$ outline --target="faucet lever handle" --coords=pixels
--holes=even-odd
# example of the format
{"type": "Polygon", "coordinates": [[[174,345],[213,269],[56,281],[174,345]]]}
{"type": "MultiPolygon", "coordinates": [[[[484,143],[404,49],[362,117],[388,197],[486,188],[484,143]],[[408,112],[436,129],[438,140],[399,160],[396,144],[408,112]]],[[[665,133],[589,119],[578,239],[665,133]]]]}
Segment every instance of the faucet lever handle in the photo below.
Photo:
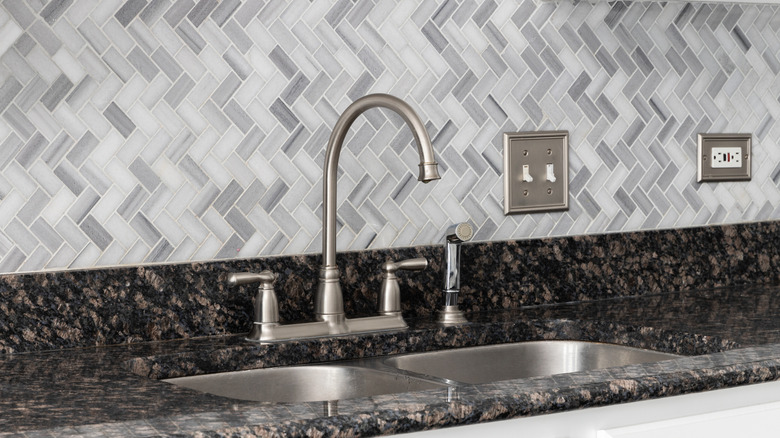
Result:
{"type": "Polygon", "coordinates": [[[400,287],[395,273],[399,270],[405,270],[418,271],[427,268],[429,261],[425,258],[414,258],[403,260],[398,262],[388,261],[382,265],[383,277],[379,300],[379,311],[380,315],[396,316],[401,314],[400,295],[400,287]]]}
{"type": "Polygon", "coordinates": [[[230,273],[227,281],[230,286],[235,286],[259,282],[261,283],[261,289],[273,289],[273,284],[277,278],[278,275],[268,270],[264,270],[259,273],[230,273]]]}
{"type": "Polygon", "coordinates": [[[387,261],[382,266],[383,272],[387,274],[394,274],[398,270],[406,270],[415,271],[424,270],[428,265],[428,260],[425,258],[414,258],[412,259],[408,259],[397,262],[387,261]]]}
{"type": "Polygon", "coordinates": [[[252,329],[247,338],[251,340],[259,340],[262,332],[262,326],[270,324],[277,325],[279,321],[278,301],[276,295],[273,284],[279,275],[269,270],[265,270],[259,273],[231,273],[228,277],[228,285],[234,286],[260,282],[254,301],[254,321],[252,329]]]}

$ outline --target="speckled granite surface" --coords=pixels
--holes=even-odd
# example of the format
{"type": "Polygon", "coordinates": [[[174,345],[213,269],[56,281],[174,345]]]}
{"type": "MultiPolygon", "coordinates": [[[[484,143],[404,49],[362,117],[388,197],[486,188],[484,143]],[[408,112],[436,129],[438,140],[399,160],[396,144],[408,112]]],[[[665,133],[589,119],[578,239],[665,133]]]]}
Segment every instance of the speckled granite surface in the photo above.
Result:
{"type": "Polygon", "coordinates": [[[386,335],[315,340],[283,347],[250,345],[233,336],[0,356],[0,437],[31,436],[371,436],[473,423],[706,390],[780,378],[780,310],[777,305],[778,287],[760,286],[682,292],[606,300],[598,302],[535,307],[513,311],[496,311],[473,315],[470,325],[440,329],[426,319],[414,321],[410,331],[386,335]],[[702,355],[649,364],[459,387],[454,393],[441,389],[337,401],[338,416],[325,415],[323,403],[265,403],[231,400],[190,391],[137,375],[131,371],[155,375],[178,374],[181,369],[199,371],[225,365],[249,367],[355,357],[537,338],[600,340],[702,355]]]}
{"type": "MultiPolygon", "coordinates": [[[[282,321],[309,319],[313,312],[313,293],[318,275],[320,255],[310,255],[182,265],[149,266],[0,276],[0,354],[228,334],[248,331],[253,287],[226,288],[225,280],[228,272],[270,269],[280,274],[277,286],[282,321]]],[[[520,241],[464,244],[461,307],[470,311],[509,309],[523,306],[639,295],[672,290],[687,290],[734,285],[775,283],[780,278],[780,222],[768,222],[713,227],[520,241]]],[[[426,271],[400,273],[404,317],[429,316],[441,306],[441,245],[403,249],[339,253],[347,314],[351,316],[373,314],[381,281],[379,266],[387,259],[426,257],[432,264],[426,271]]]]}
{"type": "Polygon", "coordinates": [[[463,307],[469,311],[470,324],[442,329],[430,317],[441,303],[439,246],[339,254],[349,315],[372,314],[380,279],[378,266],[387,258],[429,257],[433,265],[426,272],[402,274],[403,310],[410,323],[409,331],[290,342],[278,346],[246,343],[238,334],[249,329],[252,289],[245,287],[227,290],[224,279],[229,271],[272,269],[282,275],[277,287],[283,320],[309,319],[313,305],[310,292],[315,287],[319,256],[304,256],[173,266],[160,266],[0,276],[0,353],[0,368],[0,436],[372,436],[469,424],[780,379],[780,229],[775,222],[717,227],[512,242],[479,243],[463,246],[463,307]],[[337,401],[338,415],[327,416],[322,403],[264,403],[233,400],[190,391],[152,378],[386,355],[536,339],[574,339],[610,342],[695,356],[654,363],[550,376],[337,401]]]}

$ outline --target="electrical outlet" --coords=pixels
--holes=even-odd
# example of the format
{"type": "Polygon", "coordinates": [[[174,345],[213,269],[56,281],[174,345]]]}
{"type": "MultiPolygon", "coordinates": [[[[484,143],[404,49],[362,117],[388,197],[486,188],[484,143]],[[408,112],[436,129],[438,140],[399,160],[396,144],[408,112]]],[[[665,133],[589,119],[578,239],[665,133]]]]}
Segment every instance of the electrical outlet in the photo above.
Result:
{"type": "Polygon", "coordinates": [[[509,214],[568,210],[568,131],[542,131],[536,132],[504,133],[504,213],[509,214]]]}
{"type": "Polygon", "coordinates": [[[720,181],[743,181],[751,179],[751,148],[752,138],[751,134],[698,134],[698,171],[697,182],[720,181]]]}

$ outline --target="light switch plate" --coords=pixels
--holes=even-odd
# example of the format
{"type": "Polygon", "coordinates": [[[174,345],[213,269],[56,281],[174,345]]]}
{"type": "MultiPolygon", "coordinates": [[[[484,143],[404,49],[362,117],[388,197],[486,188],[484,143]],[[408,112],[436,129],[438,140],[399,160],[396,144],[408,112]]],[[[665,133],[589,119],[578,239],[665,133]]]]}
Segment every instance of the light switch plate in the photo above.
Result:
{"type": "Polygon", "coordinates": [[[568,198],[568,131],[541,131],[533,132],[504,133],[504,215],[522,213],[567,210],[569,205],[568,198]]]}
{"type": "Polygon", "coordinates": [[[697,182],[738,181],[746,181],[751,179],[752,134],[698,134],[698,165],[697,182]]]}

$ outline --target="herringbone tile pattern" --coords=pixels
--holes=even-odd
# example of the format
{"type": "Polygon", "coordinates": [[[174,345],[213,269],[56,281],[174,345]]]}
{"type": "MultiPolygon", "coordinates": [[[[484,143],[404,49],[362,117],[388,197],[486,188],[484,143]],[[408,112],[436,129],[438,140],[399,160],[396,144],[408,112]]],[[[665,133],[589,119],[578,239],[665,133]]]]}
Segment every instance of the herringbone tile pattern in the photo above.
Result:
{"type": "Polygon", "coordinates": [[[387,92],[408,100],[427,122],[442,168],[442,180],[426,185],[415,183],[416,157],[410,134],[394,114],[372,109],[355,124],[342,155],[339,185],[340,250],[435,243],[450,222],[472,220],[480,240],[580,234],[738,222],[780,217],[780,150],[777,145],[780,111],[780,8],[775,6],[695,4],[498,1],[391,1],[89,0],[1,0],[0,19],[0,272],[315,252],[320,249],[321,164],[327,139],[338,114],[354,99],[371,92],[387,92]],[[561,213],[504,217],[502,211],[501,136],[504,131],[563,129],[571,131],[571,210],[561,213]],[[754,178],[750,183],[695,184],[695,137],[698,132],[753,132],[755,141],[754,178]]]}

